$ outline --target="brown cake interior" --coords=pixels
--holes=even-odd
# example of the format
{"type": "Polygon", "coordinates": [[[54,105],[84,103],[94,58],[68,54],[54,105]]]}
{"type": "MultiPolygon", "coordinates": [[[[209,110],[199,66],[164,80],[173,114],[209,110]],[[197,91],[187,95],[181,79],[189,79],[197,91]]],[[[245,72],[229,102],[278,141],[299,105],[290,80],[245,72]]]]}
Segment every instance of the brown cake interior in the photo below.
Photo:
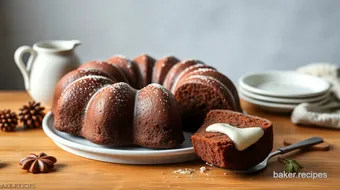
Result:
{"type": "Polygon", "coordinates": [[[196,78],[192,78],[182,82],[176,90],[175,95],[177,101],[181,107],[183,122],[183,129],[187,131],[197,131],[203,123],[205,117],[209,110],[218,109],[235,109],[234,105],[235,103],[233,99],[226,89],[222,87],[221,83],[212,79],[203,77],[196,78]]]}

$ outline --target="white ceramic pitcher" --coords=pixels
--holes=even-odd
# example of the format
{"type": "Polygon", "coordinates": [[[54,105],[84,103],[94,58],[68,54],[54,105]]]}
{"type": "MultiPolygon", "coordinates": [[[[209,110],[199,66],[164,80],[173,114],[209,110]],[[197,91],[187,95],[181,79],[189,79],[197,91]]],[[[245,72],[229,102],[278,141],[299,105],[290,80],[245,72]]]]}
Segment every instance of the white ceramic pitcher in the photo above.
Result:
{"type": "Polygon", "coordinates": [[[81,43],[77,40],[64,41],[60,40],[56,40],[54,41],[45,41],[39,42],[34,44],[32,49],[30,46],[22,46],[17,49],[14,55],[15,61],[23,76],[26,90],[35,101],[39,101],[46,107],[50,108],[52,104],[54,91],[57,82],[61,78],[67,73],[75,69],[80,65],[80,61],[74,52],[75,47],[81,43]],[[25,67],[22,57],[26,53],[31,53],[27,63],[27,67],[25,67]]]}

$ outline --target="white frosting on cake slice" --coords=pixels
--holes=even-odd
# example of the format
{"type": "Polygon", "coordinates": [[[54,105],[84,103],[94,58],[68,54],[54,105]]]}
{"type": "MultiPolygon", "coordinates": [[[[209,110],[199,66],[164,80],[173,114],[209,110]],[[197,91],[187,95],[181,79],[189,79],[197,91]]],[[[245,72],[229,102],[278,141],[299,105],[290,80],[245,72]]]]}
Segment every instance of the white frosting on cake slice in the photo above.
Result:
{"type": "Polygon", "coordinates": [[[216,123],[207,127],[206,130],[208,132],[217,132],[222,133],[230,137],[230,138],[234,143],[237,150],[242,151],[258,141],[264,134],[264,130],[263,129],[259,127],[241,128],[236,127],[228,124],[226,123],[216,123]]]}

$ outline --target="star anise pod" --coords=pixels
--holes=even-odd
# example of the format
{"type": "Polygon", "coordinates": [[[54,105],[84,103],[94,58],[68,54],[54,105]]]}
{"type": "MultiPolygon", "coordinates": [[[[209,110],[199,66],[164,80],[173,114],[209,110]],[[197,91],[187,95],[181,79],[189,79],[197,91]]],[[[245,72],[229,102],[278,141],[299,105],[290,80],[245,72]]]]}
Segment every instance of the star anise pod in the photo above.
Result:
{"type": "Polygon", "coordinates": [[[31,101],[33,102],[28,102],[28,105],[24,105],[19,111],[19,118],[22,123],[23,121],[24,126],[27,128],[34,128],[41,127],[43,118],[45,114],[43,111],[45,108],[41,106],[39,102],[31,101]]]}
{"type": "Polygon", "coordinates": [[[0,113],[0,127],[1,131],[6,131],[4,132],[13,131],[15,129],[18,123],[18,118],[16,113],[8,109],[9,110],[1,110],[0,113]]]}
{"type": "Polygon", "coordinates": [[[34,173],[46,173],[55,166],[53,164],[57,162],[57,159],[55,157],[46,155],[45,153],[40,153],[39,155],[33,154],[35,153],[31,153],[26,157],[21,159],[19,163],[22,167],[22,169],[28,170],[29,172],[34,173]]]}

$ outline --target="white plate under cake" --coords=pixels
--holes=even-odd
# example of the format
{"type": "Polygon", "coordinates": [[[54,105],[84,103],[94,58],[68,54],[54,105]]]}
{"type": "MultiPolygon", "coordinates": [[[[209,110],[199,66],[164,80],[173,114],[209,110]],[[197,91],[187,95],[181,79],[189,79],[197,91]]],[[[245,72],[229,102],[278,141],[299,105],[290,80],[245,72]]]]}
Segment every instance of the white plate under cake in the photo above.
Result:
{"type": "Polygon", "coordinates": [[[172,149],[152,149],[134,146],[124,147],[114,147],[106,146],[95,144],[81,137],[71,135],[67,133],[61,132],[57,130],[53,127],[53,116],[50,111],[44,118],[43,123],[43,129],[47,136],[53,140],[55,144],[64,150],[73,154],[90,159],[107,162],[126,164],[161,164],[176,163],[188,161],[197,160],[198,158],[195,153],[193,149],[192,144],[190,139],[191,133],[184,133],[185,140],[182,145],[172,149]]]}

